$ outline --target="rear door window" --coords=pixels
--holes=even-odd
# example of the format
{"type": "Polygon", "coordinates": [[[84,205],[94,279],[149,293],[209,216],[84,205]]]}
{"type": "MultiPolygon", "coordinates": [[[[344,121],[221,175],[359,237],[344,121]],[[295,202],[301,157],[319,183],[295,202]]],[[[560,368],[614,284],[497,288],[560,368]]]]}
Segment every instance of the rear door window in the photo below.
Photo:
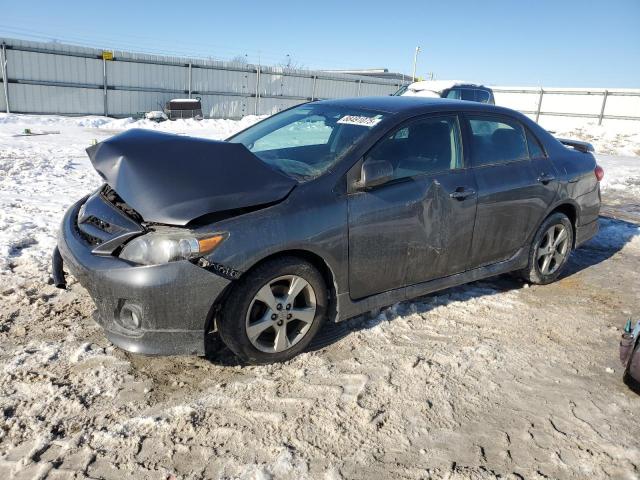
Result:
{"type": "Polygon", "coordinates": [[[538,158],[545,157],[545,153],[536,137],[528,130],[526,132],[527,142],[530,158],[538,158]]]}
{"type": "Polygon", "coordinates": [[[467,115],[471,133],[471,151],[472,165],[477,166],[497,164],[529,159],[526,137],[523,126],[517,121],[501,117],[467,115]]]}

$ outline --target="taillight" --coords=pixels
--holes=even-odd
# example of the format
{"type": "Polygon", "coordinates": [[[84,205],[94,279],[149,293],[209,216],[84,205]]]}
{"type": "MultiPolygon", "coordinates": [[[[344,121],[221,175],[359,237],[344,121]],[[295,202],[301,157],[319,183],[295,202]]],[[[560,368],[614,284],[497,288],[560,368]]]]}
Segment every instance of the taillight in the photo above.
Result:
{"type": "Polygon", "coordinates": [[[599,182],[603,179],[604,175],[604,171],[602,167],[598,165],[597,165],[594,170],[594,173],[598,182],[599,182]]]}

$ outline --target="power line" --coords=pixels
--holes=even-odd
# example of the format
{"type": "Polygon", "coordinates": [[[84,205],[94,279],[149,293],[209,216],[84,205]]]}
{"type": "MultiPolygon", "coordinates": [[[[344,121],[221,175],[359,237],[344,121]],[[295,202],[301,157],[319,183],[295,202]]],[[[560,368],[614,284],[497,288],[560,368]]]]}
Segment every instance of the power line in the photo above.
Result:
{"type": "MultiPolygon", "coordinates": [[[[30,39],[50,41],[54,40],[78,46],[98,45],[102,48],[167,56],[177,56],[209,59],[226,60],[239,55],[247,56],[251,64],[266,63],[278,64],[286,61],[285,54],[253,49],[233,48],[226,46],[211,44],[211,50],[203,49],[203,45],[199,43],[195,46],[194,42],[179,42],[187,47],[186,49],[175,48],[175,42],[168,46],[163,45],[164,42],[146,36],[131,34],[120,36],[118,40],[97,35],[82,29],[73,29],[77,33],[59,35],[37,30],[0,24],[0,34],[9,35],[16,35],[30,39]],[[149,45],[150,41],[153,46],[149,45]]],[[[324,68],[330,68],[335,65],[346,65],[353,67],[352,63],[332,59],[330,63],[323,59],[324,68]]],[[[305,59],[292,55],[300,63],[305,63],[305,59]]],[[[319,68],[320,64],[316,63],[315,68],[319,68]]]]}

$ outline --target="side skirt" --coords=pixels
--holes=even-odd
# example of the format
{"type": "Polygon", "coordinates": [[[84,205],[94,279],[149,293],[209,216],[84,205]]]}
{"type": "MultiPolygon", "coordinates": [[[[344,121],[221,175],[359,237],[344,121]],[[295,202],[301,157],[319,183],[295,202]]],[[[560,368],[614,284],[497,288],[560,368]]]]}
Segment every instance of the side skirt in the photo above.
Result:
{"type": "Polygon", "coordinates": [[[507,260],[445,277],[381,293],[355,301],[351,299],[348,292],[338,295],[338,312],[336,316],[336,322],[343,321],[369,311],[388,306],[393,304],[422,296],[438,291],[494,276],[506,273],[526,267],[528,260],[528,248],[522,248],[507,260]]]}

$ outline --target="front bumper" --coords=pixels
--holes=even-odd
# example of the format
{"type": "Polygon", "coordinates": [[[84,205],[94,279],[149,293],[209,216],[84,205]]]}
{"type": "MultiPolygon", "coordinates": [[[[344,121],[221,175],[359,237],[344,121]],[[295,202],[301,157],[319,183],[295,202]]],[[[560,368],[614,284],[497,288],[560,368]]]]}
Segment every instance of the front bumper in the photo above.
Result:
{"type": "Polygon", "coordinates": [[[165,355],[180,354],[204,354],[206,326],[212,307],[231,281],[186,261],[171,262],[166,264],[149,266],[136,266],[112,256],[99,256],[91,253],[91,248],[80,236],[74,225],[84,198],[71,207],[65,214],[58,236],[58,248],[65,266],[88,291],[97,307],[96,320],[104,328],[108,339],[121,348],[136,353],[165,355]],[[133,310],[137,313],[139,328],[131,328],[123,318],[133,310]]]}

